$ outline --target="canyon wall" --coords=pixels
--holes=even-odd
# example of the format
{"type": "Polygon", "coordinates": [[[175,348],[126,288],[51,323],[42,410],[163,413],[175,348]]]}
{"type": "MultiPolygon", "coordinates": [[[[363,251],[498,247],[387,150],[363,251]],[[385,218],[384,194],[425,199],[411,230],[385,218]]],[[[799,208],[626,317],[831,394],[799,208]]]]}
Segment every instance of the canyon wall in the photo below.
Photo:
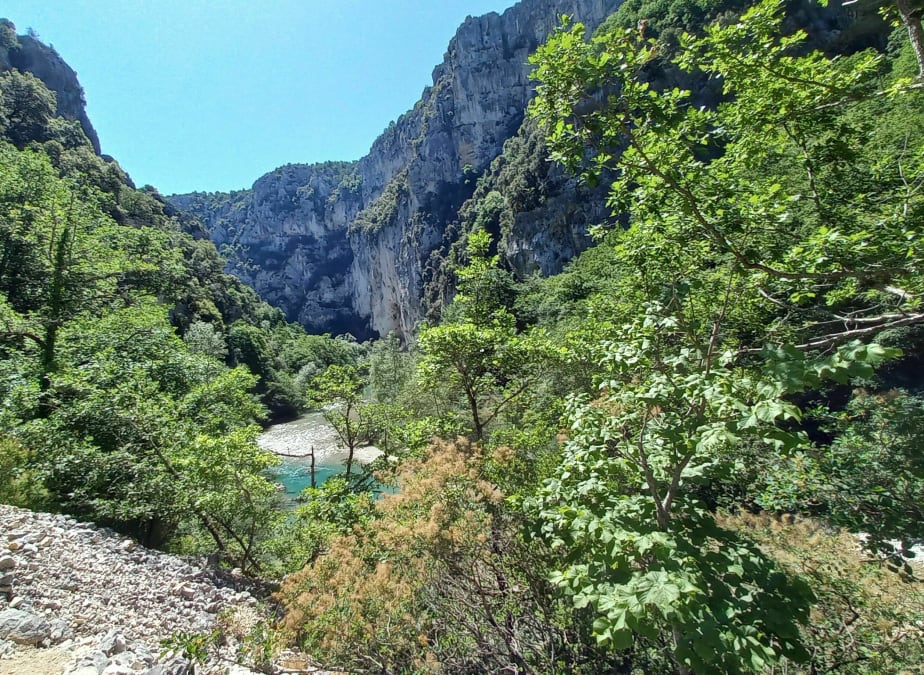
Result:
{"type": "MultiPolygon", "coordinates": [[[[478,177],[492,171],[492,164],[503,152],[505,142],[521,133],[526,107],[535,90],[527,58],[558,24],[561,14],[569,14],[593,29],[618,7],[622,0],[523,0],[503,13],[467,19],[451,40],[442,63],[433,70],[432,82],[412,109],[390,125],[356,164],[287,165],[258,179],[251,190],[234,193],[196,193],[169,197],[174,205],[199,217],[210,237],[230,259],[230,269],[268,301],[283,308],[288,317],[315,331],[352,332],[363,338],[370,332],[410,335],[424,314],[423,300],[442,253],[457,235],[460,209],[474,195],[478,177]]],[[[556,273],[564,262],[587,245],[584,232],[593,219],[603,215],[600,209],[575,205],[576,183],[555,172],[547,200],[533,205],[532,212],[520,213],[504,238],[505,253],[515,271],[556,273]]]]}

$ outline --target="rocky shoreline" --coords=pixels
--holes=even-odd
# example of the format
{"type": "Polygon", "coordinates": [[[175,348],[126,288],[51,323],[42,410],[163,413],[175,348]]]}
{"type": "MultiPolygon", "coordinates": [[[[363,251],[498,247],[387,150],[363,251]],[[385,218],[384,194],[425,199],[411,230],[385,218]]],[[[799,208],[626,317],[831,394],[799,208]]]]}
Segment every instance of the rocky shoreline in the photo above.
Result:
{"type": "MultiPolygon", "coordinates": [[[[248,635],[269,612],[258,599],[267,592],[248,580],[208,568],[193,561],[144,548],[132,540],[108,530],[64,516],[33,512],[0,504],[0,675],[179,675],[190,672],[242,675],[255,672],[240,663],[247,662],[248,635]],[[184,647],[198,636],[212,636],[201,662],[193,663],[184,653],[184,647]]],[[[299,668],[281,668],[264,665],[259,672],[307,672],[299,668]]]]}

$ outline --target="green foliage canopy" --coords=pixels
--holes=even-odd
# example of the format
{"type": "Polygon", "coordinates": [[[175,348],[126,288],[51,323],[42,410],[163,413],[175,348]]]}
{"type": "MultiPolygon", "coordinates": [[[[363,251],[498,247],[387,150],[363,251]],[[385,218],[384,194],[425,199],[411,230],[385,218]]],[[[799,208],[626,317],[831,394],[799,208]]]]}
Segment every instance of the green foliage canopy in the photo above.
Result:
{"type": "MultiPolygon", "coordinates": [[[[625,305],[600,353],[601,387],[595,399],[575,397],[569,408],[570,429],[560,472],[531,504],[542,538],[564,553],[569,563],[552,577],[580,607],[593,608],[597,639],[622,650],[637,644],[668,644],[675,669],[700,672],[760,670],[782,659],[806,659],[797,624],[806,620],[812,595],[803,584],[786,576],[757,548],[720,527],[698,497],[697,485],[740,471],[745,449],[778,456],[808,445],[806,437],[791,430],[801,413],[786,397],[831,378],[841,382],[864,375],[895,351],[855,341],[889,328],[924,321],[916,300],[921,294],[921,136],[905,138],[905,151],[889,157],[864,140],[863,122],[843,113],[877,93],[878,58],[870,53],[835,62],[817,53],[794,55],[804,33],[782,36],[776,4],[764,1],[733,24],[710,26],[702,37],[684,35],[676,66],[721,78],[727,101],[714,110],[691,107],[689,91],[653,89],[647,69],[661,48],[640,30],[611,28],[585,43],[582,25],[563,28],[534,58],[541,85],[532,112],[546,129],[553,156],[577,170],[589,155],[591,175],[608,168],[618,175],[609,199],[612,210],[630,214],[630,228],[617,237],[616,255],[645,313],[625,305]],[[762,313],[771,320],[761,326],[752,320],[762,313]]],[[[896,98],[919,95],[900,82],[879,94],[896,98]]]]}

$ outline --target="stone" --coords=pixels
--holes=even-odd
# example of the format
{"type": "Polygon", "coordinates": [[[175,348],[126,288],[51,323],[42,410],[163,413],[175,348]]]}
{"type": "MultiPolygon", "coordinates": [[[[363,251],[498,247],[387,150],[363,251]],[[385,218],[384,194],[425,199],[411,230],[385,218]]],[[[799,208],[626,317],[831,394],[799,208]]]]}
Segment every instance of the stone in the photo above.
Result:
{"type": "Polygon", "coordinates": [[[50,621],[49,639],[53,645],[54,644],[65,642],[73,637],[73,631],[69,624],[62,619],[54,619],[50,621]]]}
{"type": "Polygon", "coordinates": [[[119,633],[113,628],[102,639],[98,644],[98,649],[108,656],[120,654],[126,650],[127,645],[124,636],[119,633]]]}
{"type": "Polygon", "coordinates": [[[20,609],[6,609],[0,613],[0,639],[6,639],[23,645],[36,645],[46,640],[51,635],[51,626],[45,618],[20,609]]]}
{"type": "MultiPolygon", "coordinates": [[[[231,580],[225,575],[212,575],[175,556],[145,549],[139,544],[134,552],[125,553],[126,538],[106,529],[0,504],[0,524],[5,528],[0,534],[0,559],[12,560],[14,565],[4,562],[0,577],[14,576],[15,595],[0,598],[0,656],[24,649],[19,645],[54,646],[56,652],[73,654],[67,675],[99,675],[108,669],[110,675],[127,672],[160,675],[186,675],[191,664],[176,653],[164,654],[161,641],[179,633],[207,635],[216,627],[216,613],[248,604],[253,596],[239,591],[250,584],[246,578],[231,580]],[[5,549],[10,544],[22,551],[7,555],[5,549]],[[37,550],[28,556],[23,549],[31,544],[37,550]],[[207,605],[216,612],[210,615],[204,611],[207,605]],[[8,539],[9,532],[16,532],[13,540],[8,539]]],[[[197,673],[221,673],[237,657],[235,643],[217,645],[197,673]]]]}
{"type": "Polygon", "coordinates": [[[132,671],[137,671],[144,670],[148,664],[132,652],[124,652],[115,656],[110,661],[110,665],[117,665],[128,668],[132,671]]]}
{"type": "Polygon", "coordinates": [[[227,675],[254,675],[254,671],[238,664],[233,664],[228,667],[227,675]]]}
{"type": "Polygon", "coordinates": [[[191,662],[181,656],[178,655],[171,658],[162,664],[164,668],[164,675],[184,675],[190,670],[191,662]]]}
{"type": "MultiPolygon", "coordinates": [[[[147,670],[143,671],[144,675],[186,675],[189,671],[190,663],[186,660],[179,656],[175,656],[163,662],[156,664],[147,670]]],[[[221,672],[225,672],[223,668],[221,672]]]]}
{"type": "Polygon", "coordinates": [[[98,675],[103,671],[108,664],[108,658],[102,651],[95,651],[78,659],[70,671],[66,671],[65,675],[82,675],[91,673],[98,675]]]}
{"type": "Polygon", "coordinates": [[[12,556],[4,555],[0,557],[0,570],[10,570],[16,568],[16,561],[12,556]]]}

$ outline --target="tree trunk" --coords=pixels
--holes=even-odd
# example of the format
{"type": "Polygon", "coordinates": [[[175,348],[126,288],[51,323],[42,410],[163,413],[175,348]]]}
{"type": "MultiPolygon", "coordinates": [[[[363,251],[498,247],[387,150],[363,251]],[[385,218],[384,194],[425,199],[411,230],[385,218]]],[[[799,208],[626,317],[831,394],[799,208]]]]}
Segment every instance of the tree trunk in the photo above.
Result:
{"type": "Polygon", "coordinates": [[[71,233],[70,226],[65,226],[59,239],[55,243],[48,315],[46,322],[43,343],[41,353],[41,368],[39,416],[46,419],[51,413],[51,403],[50,398],[51,378],[57,369],[56,360],[56,344],[57,336],[64,312],[65,296],[65,267],[67,263],[71,233]]]}
{"type": "Polygon", "coordinates": [[[45,328],[43,339],[41,354],[41,371],[40,390],[42,394],[43,404],[51,385],[51,375],[56,371],[56,364],[55,353],[58,327],[58,323],[54,320],[50,320],[45,328]]]}
{"type": "Polygon", "coordinates": [[[907,29],[909,37],[919,68],[918,78],[924,77],[924,31],[921,20],[922,12],[922,8],[920,5],[920,0],[895,0],[895,4],[901,17],[901,20],[907,29]]]}
{"type": "Polygon", "coordinates": [[[310,451],[310,458],[311,462],[310,466],[311,488],[315,489],[317,488],[316,477],[316,462],[315,449],[312,444],[310,451]]]}
{"type": "Polygon", "coordinates": [[[475,437],[474,440],[479,441],[483,440],[483,427],[478,408],[477,401],[473,391],[466,386],[465,391],[470,408],[473,420],[473,424],[475,437]]]}
{"type": "MultiPolygon", "coordinates": [[[[672,634],[675,654],[678,649],[682,641],[685,639],[677,625],[676,624],[672,626],[672,634]]],[[[686,665],[676,661],[678,675],[690,675],[691,671],[686,665]]]]}
{"type": "Polygon", "coordinates": [[[351,442],[348,448],[348,454],[346,464],[346,478],[349,479],[351,472],[352,466],[354,459],[355,448],[355,444],[351,442]]]}

